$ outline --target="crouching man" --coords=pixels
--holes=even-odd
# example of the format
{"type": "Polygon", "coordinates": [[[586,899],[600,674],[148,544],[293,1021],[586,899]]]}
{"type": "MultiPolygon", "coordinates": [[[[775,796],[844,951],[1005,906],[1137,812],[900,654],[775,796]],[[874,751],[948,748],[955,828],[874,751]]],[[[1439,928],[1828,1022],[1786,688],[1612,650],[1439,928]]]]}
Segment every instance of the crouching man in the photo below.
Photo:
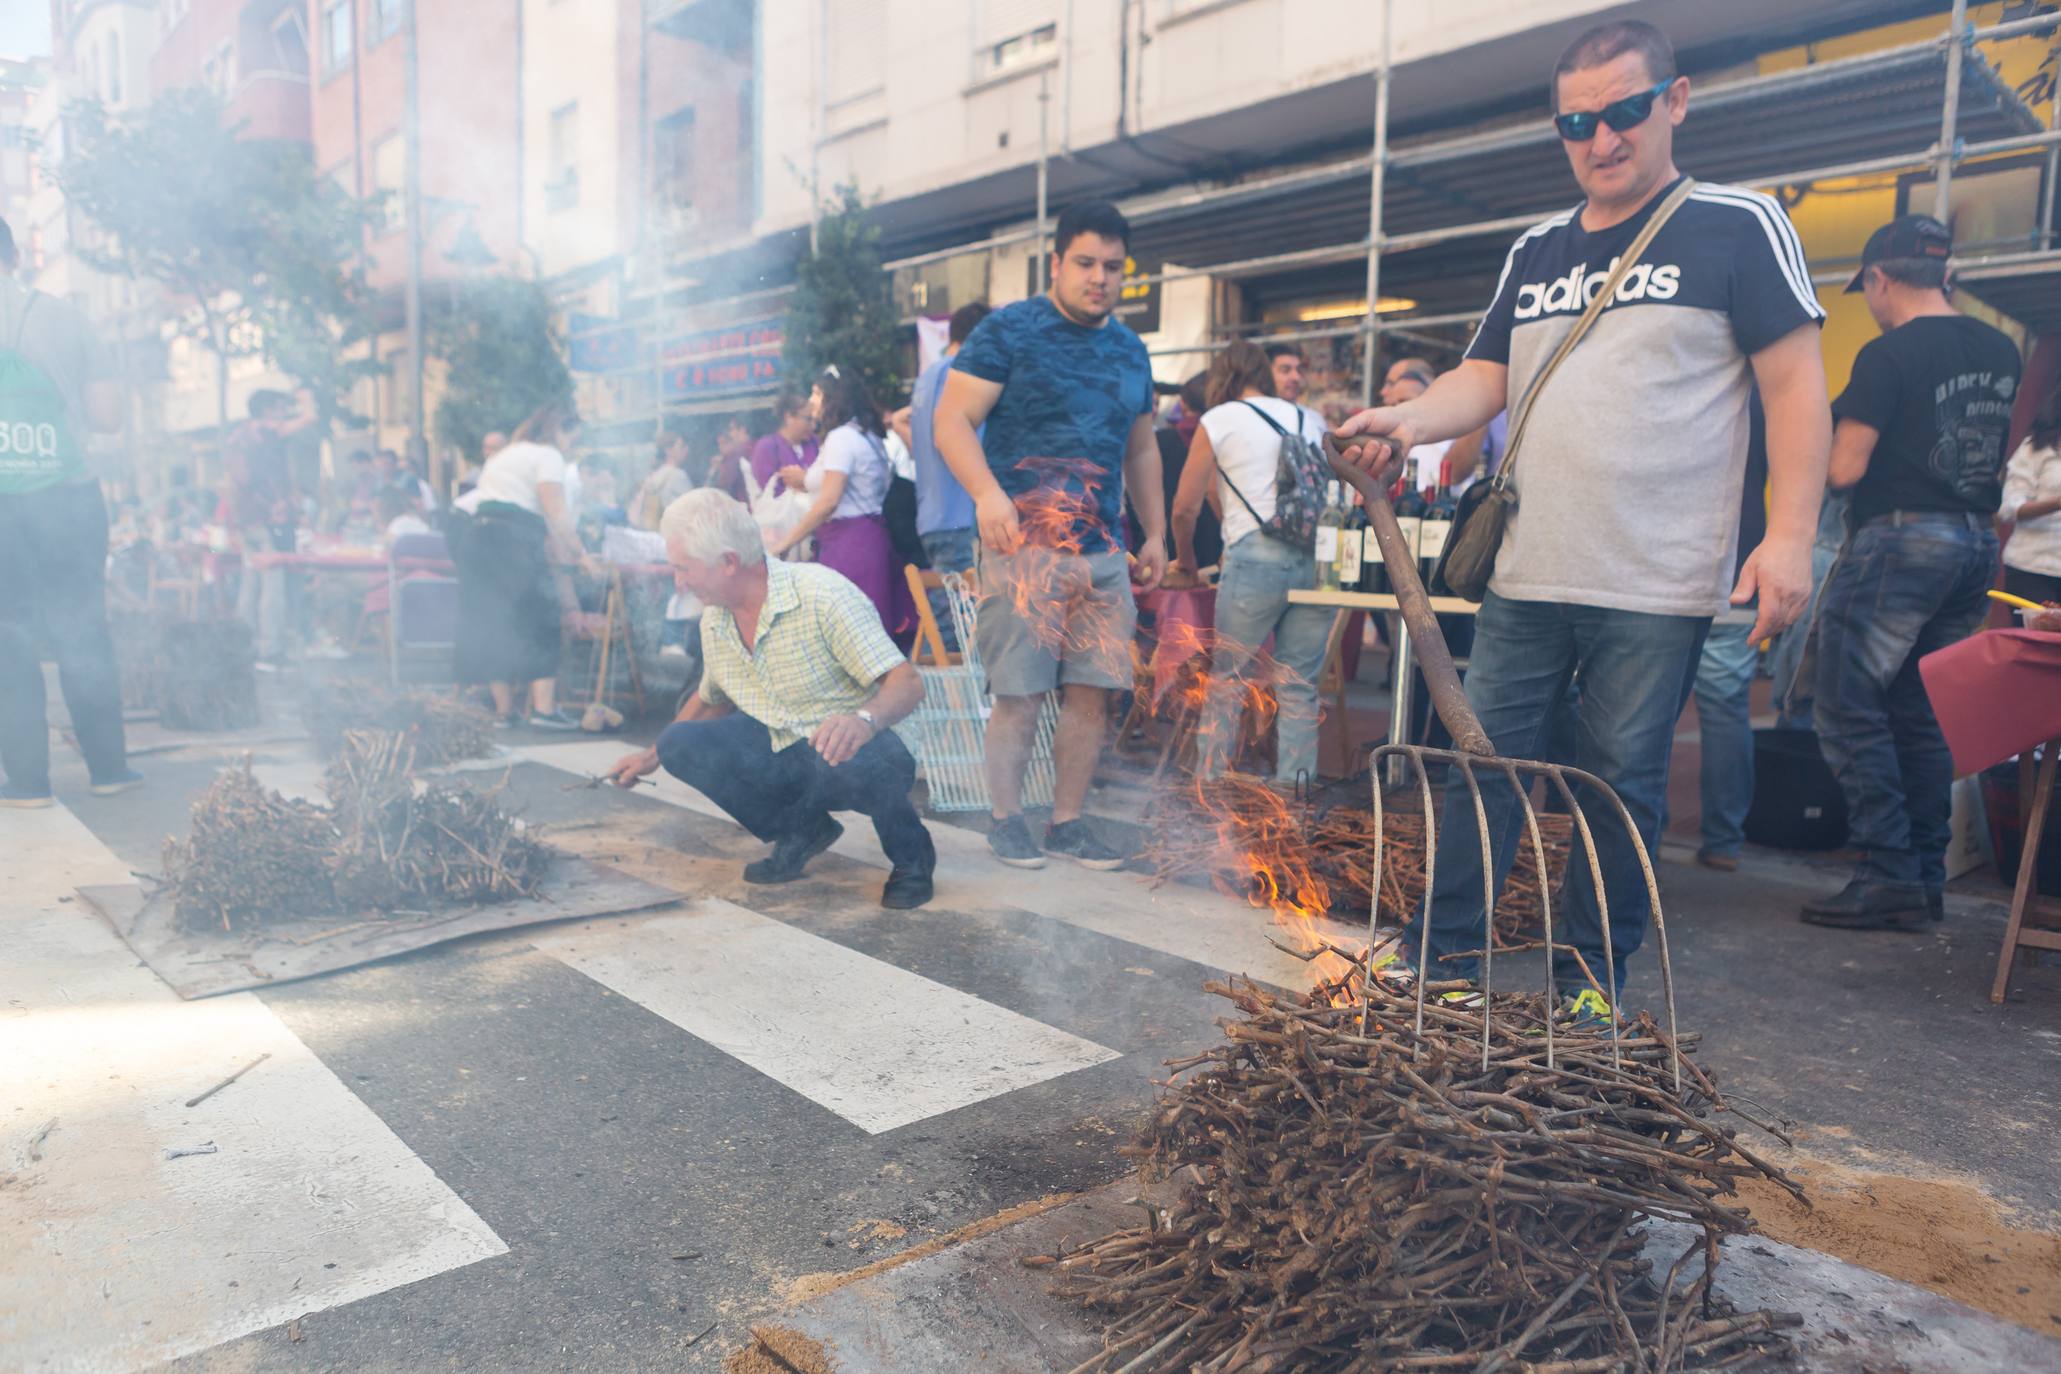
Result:
{"type": "Polygon", "coordinates": [[[830,813],[849,810],[869,816],[892,867],[881,905],[903,910],[930,900],[936,851],[908,795],[916,774],[913,757],[889,728],[920,704],[924,690],[919,674],[890,641],[870,600],[844,576],[820,565],[767,559],[758,526],[742,503],[707,487],[684,494],[666,508],[660,524],[677,586],[705,603],[700,632],[704,669],[699,685],[653,748],[624,757],[609,772],[610,781],[626,788],[661,766],[708,797],[773,849],[743,870],[747,883],[790,883],[843,833],[830,813]]]}

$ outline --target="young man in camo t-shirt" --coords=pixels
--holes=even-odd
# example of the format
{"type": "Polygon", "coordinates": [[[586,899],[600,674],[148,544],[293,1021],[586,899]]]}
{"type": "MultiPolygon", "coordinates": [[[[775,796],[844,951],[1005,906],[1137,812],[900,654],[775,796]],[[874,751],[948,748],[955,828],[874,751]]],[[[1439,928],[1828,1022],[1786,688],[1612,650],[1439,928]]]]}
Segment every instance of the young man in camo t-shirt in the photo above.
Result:
{"type": "Polygon", "coordinates": [[[1166,567],[1164,492],[1152,421],[1153,385],[1145,346],[1113,313],[1121,294],[1130,228],[1116,207],[1100,202],[1072,206],[1057,220],[1048,293],[996,310],[975,329],[956,358],[935,413],[935,442],[947,465],[974,501],[980,537],[978,648],[995,700],[984,745],[994,824],[989,841],[998,858],[1016,867],[1041,868],[1048,852],[1103,870],[1124,862],[1080,817],[1105,732],[1109,697],[1130,684],[1135,610],[1130,586],[1156,586],[1166,567]],[[1051,829],[1040,847],[1020,815],[1022,778],[1044,695],[1062,690],[1051,829]],[[1133,573],[1124,548],[1122,510],[1127,491],[1145,536],[1133,573]]]}

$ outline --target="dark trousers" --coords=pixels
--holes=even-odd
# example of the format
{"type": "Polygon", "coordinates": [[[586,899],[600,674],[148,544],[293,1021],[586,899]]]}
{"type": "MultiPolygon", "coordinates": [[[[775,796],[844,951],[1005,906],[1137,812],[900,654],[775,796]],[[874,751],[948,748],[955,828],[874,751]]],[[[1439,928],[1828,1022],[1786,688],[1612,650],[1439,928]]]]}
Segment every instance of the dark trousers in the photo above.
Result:
{"type": "MultiPolygon", "coordinates": [[[[1656,848],[1675,729],[1710,621],[1699,617],[1657,615],[1558,603],[1510,601],[1490,591],[1482,605],[1465,685],[1468,697],[1499,755],[1570,762],[1615,789],[1650,857],[1656,848]],[[1569,684],[1579,670],[1580,708],[1568,707],[1569,684]],[[1572,739],[1555,746],[1554,733],[1572,727],[1572,739]]],[[[1581,989],[1583,963],[1598,981],[1622,987],[1627,959],[1641,946],[1650,920],[1650,900],[1636,849],[1610,798],[1575,789],[1592,829],[1602,871],[1615,970],[1603,958],[1603,917],[1592,873],[1579,857],[1569,865],[1564,901],[1555,905],[1555,941],[1578,949],[1583,962],[1555,953],[1555,979],[1562,993],[1581,989]]],[[[1479,824],[1470,794],[1456,776],[1446,784],[1429,921],[1431,978],[1478,977],[1479,959],[1467,953],[1484,947],[1487,937],[1479,824]]],[[[1500,893],[1519,843],[1523,814],[1508,783],[1477,769],[1490,834],[1492,891],[1500,893]]]]}
{"type": "Polygon", "coordinates": [[[740,712],[712,719],[674,723],[661,735],[657,746],[662,764],[672,775],[701,791],[759,839],[771,842],[812,830],[832,811],[853,811],[871,818],[884,852],[895,867],[931,871],[936,857],[931,838],[908,796],[915,777],[915,761],[895,734],[883,731],[840,766],[830,768],[807,740],[775,752],[764,724],[740,712]]]}
{"type": "Polygon", "coordinates": [[[1864,851],[1858,874],[1877,881],[1915,883],[1937,891],[1944,883],[1944,854],[1950,839],[1952,760],[1920,677],[1919,659],[1976,631],[1986,614],[1986,592],[1995,576],[1998,543],[1987,516],[1900,512],[1870,520],[1855,530],[1826,581],[1818,606],[1815,721],[1824,755],[1844,793],[1849,815],[1849,843],[1864,851]]]}
{"type": "Polygon", "coordinates": [[[2061,575],[2043,574],[2013,567],[2007,563],[2003,569],[2004,590],[2018,596],[2042,602],[2061,602],[2061,575]]]}
{"type": "Polygon", "coordinates": [[[106,616],[104,579],[108,544],[107,514],[97,483],[65,485],[30,494],[0,496],[0,762],[10,783],[30,791],[48,790],[50,758],[45,686],[38,645],[47,644],[58,665],[62,692],[93,780],[111,780],[127,770],[120,681],[106,616]]]}

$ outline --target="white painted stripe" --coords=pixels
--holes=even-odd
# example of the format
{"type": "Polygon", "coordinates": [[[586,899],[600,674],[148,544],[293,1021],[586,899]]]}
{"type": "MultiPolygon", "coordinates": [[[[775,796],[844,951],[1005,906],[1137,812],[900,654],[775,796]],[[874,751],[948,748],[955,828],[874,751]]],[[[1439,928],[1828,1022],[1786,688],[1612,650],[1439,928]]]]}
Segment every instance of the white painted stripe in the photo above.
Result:
{"type": "Polygon", "coordinates": [[[1495,302],[1500,298],[1520,253],[1528,241],[1571,222],[1574,210],[1560,213],[1528,229],[1516,240],[1508,251],[1488,308],[1475,334],[1463,352],[1463,357],[1472,357],[1474,347],[1486,323],[1487,316],[1494,312],[1495,302]]]}
{"type": "Polygon", "coordinates": [[[1690,199],[1747,211],[1757,219],[1777,264],[1800,304],[1812,318],[1823,319],[1825,314],[1810,280],[1806,261],[1792,225],[1778,204],[1764,194],[1740,188],[1700,185],[1691,192],[1690,199]]]}
{"type": "MultiPolygon", "coordinates": [[[[1030,912],[1226,972],[1245,974],[1280,987],[1308,987],[1312,966],[1276,947],[1271,940],[1291,938],[1250,905],[1214,891],[1173,883],[1155,884],[1149,876],[1127,872],[1093,872],[1055,858],[1042,870],[1027,872],[1000,865],[981,834],[954,825],[931,823],[930,829],[938,854],[937,901],[956,910],[1010,909],[1030,912]]],[[[520,750],[520,756],[577,774],[591,775],[607,769],[627,752],[619,741],[579,741],[520,750]]],[[[653,775],[658,785],[635,792],[726,821],[728,816],[696,790],[662,772],[653,775]]],[[[868,824],[848,824],[834,851],[883,870],[889,867],[868,824]]],[[[1353,949],[1365,945],[1366,927],[1319,920],[1313,929],[1325,938],[1353,949]]]]}
{"type": "Polygon", "coordinates": [[[632,926],[613,919],[546,934],[535,946],[850,1122],[876,1134],[1119,1057],[1119,1053],[728,902],[705,898],[691,914],[659,917],[632,926]]]}
{"type": "Polygon", "coordinates": [[[179,1001],[71,891],[76,885],[129,882],[127,868],[65,808],[0,814],[0,1094],[0,1365],[33,1371],[139,1369],[505,1252],[508,1247],[252,994],[237,994],[191,1003],[179,1001]],[[272,1057],[195,1109],[181,1105],[264,1053],[272,1057]],[[219,1152],[167,1161],[165,1150],[211,1142],[219,1152]]]}

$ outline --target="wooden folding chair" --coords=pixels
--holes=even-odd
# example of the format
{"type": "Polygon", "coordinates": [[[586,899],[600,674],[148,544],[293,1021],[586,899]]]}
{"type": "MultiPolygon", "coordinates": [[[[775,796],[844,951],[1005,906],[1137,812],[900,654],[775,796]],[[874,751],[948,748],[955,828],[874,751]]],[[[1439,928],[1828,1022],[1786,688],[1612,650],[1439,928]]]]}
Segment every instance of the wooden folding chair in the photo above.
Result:
{"type": "Polygon", "coordinates": [[[944,591],[943,575],[935,571],[920,569],[912,564],[905,564],[904,571],[918,618],[918,630],[910,660],[919,666],[940,667],[955,666],[962,662],[962,654],[947,651],[930,596],[931,591],[944,591]]]}
{"type": "Polygon", "coordinates": [[[2053,918],[2061,926],[2061,901],[2041,895],[2036,888],[2039,853],[2055,788],[2057,760],[2061,760],[2061,736],[2046,742],[2035,774],[2034,759],[2030,751],[2019,756],[2020,814],[2026,817],[2022,848],[2007,927],[2003,940],[1991,996],[1992,1003],[2004,1002],[2017,951],[2022,947],[2061,951],[2061,928],[2028,925],[2027,916],[2041,915],[2053,918]]]}

